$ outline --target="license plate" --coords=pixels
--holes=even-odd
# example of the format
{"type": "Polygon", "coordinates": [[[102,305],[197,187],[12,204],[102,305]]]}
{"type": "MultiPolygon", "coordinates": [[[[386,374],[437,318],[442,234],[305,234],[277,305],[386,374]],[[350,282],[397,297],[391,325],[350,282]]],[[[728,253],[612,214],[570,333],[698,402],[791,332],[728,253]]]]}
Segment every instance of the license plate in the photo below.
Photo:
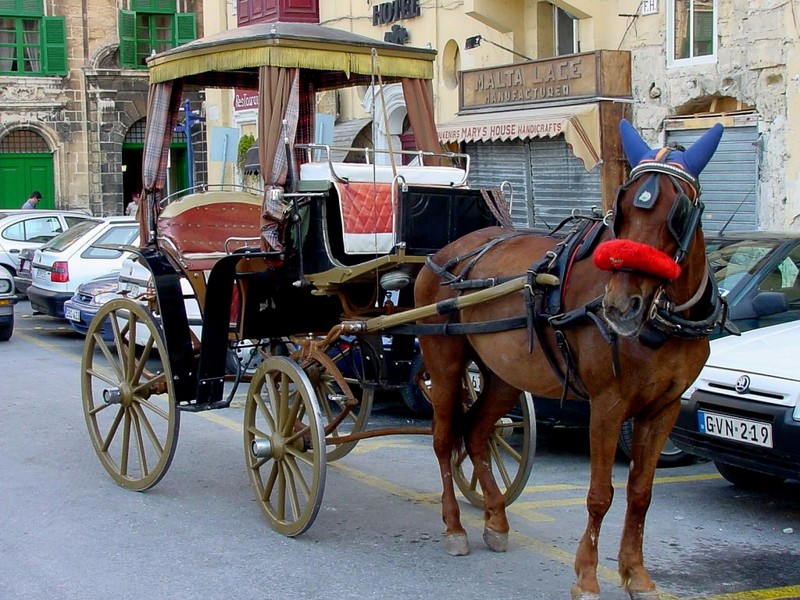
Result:
{"type": "Polygon", "coordinates": [[[35,270],[34,268],[34,274],[37,279],[46,279],[48,274],[46,270],[40,268],[36,268],[35,270]]]}
{"type": "Polygon", "coordinates": [[[469,377],[472,387],[477,394],[481,391],[482,383],[482,378],[479,372],[469,370],[468,373],[469,377]]]}
{"type": "Polygon", "coordinates": [[[65,307],[64,312],[65,310],[65,318],[72,321],[81,321],[80,315],[80,311],[74,308],[69,307],[65,307]]]}
{"type": "Polygon", "coordinates": [[[773,448],[772,427],[770,423],[745,419],[739,417],[704,411],[698,411],[699,432],[704,434],[730,440],[769,448],[773,448]]]}

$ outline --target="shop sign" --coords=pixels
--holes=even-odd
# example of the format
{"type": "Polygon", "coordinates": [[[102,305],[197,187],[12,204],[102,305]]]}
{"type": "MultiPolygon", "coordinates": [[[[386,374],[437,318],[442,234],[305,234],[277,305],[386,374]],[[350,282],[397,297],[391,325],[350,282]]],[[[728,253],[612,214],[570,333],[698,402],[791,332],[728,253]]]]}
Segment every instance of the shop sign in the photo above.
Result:
{"type": "Polygon", "coordinates": [[[421,16],[421,12],[419,0],[394,0],[392,1],[373,5],[373,26],[387,25],[399,20],[412,18],[421,16]]]}
{"type": "Polygon", "coordinates": [[[628,53],[612,51],[597,52],[571,55],[544,60],[520,63],[487,69],[472,70],[462,72],[461,99],[461,110],[475,108],[498,107],[514,105],[525,105],[598,96],[630,96],[630,61],[628,53]]]}
{"type": "Polygon", "coordinates": [[[234,111],[251,110],[258,109],[259,104],[258,93],[257,91],[251,90],[235,89],[234,94],[233,107],[234,111]]]}

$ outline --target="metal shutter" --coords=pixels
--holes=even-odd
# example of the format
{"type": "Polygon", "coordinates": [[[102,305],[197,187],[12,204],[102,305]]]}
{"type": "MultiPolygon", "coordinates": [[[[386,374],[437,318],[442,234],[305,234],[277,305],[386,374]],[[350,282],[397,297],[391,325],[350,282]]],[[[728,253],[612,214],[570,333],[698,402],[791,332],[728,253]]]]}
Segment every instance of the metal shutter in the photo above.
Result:
{"type": "Polygon", "coordinates": [[[581,160],[572,153],[562,135],[554,138],[533,140],[529,142],[530,152],[530,167],[533,195],[534,229],[552,229],[562,220],[571,215],[573,210],[579,210],[585,214],[590,214],[594,206],[598,212],[602,212],[602,196],[600,170],[597,166],[591,172],[586,171],[581,160]]]}
{"type": "Polygon", "coordinates": [[[468,183],[471,187],[498,188],[503,181],[511,182],[513,190],[513,199],[511,211],[512,219],[516,227],[525,228],[530,224],[529,188],[528,148],[525,142],[518,140],[502,142],[470,142],[466,144],[466,152],[471,158],[468,183]]]}
{"type": "MultiPolygon", "coordinates": [[[[745,127],[726,127],[717,150],[700,176],[700,180],[705,211],[703,217],[703,227],[706,232],[718,232],[724,227],[726,231],[752,231],[758,228],[757,209],[758,181],[758,132],[755,126],[745,127]]],[[[688,148],[708,129],[667,130],[667,142],[676,142],[688,148]]]]}

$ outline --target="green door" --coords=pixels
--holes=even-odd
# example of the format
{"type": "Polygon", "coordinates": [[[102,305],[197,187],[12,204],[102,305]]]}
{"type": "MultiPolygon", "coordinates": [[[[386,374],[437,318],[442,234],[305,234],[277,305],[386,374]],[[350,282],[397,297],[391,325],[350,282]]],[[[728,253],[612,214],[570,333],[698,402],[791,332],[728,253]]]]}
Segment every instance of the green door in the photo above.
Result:
{"type": "Polygon", "coordinates": [[[52,154],[47,153],[1,153],[0,158],[0,209],[19,209],[34,189],[42,193],[42,198],[37,207],[42,209],[55,208],[55,193],[52,154]]]}

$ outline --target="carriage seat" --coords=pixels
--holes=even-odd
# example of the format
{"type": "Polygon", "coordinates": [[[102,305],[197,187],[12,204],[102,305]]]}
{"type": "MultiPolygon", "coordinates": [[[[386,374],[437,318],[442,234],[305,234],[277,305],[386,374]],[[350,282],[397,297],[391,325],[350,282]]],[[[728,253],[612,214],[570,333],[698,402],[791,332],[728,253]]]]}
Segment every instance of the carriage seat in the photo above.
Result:
{"type": "MultiPolygon", "coordinates": [[[[334,181],[338,178],[353,182],[371,182],[392,183],[394,175],[391,165],[375,165],[359,163],[325,162],[312,162],[301,164],[300,169],[300,180],[309,181],[313,180],[334,181]]],[[[396,170],[398,175],[402,176],[408,185],[436,185],[457,186],[466,185],[466,170],[454,167],[426,166],[397,165],[396,170]]]]}
{"type": "Polygon", "coordinates": [[[210,191],[187,195],[167,205],[159,215],[157,223],[159,241],[167,248],[184,268],[191,271],[210,270],[217,261],[239,247],[259,246],[262,203],[261,197],[244,191],[210,191]]]}
{"type": "MultiPolygon", "coordinates": [[[[392,205],[392,194],[391,185],[395,174],[390,165],[375,165],[359,163],[324,162],[301,163],[300,172],[300,181],[330,181],[337,190],[345,254],[388,254],[396,244],[397,207],[392,205]]],[[[465,185],[465,170],[453,167],[397,165],[396,171],[408,185],[434,185],[450,187],[465,185]]]]}

